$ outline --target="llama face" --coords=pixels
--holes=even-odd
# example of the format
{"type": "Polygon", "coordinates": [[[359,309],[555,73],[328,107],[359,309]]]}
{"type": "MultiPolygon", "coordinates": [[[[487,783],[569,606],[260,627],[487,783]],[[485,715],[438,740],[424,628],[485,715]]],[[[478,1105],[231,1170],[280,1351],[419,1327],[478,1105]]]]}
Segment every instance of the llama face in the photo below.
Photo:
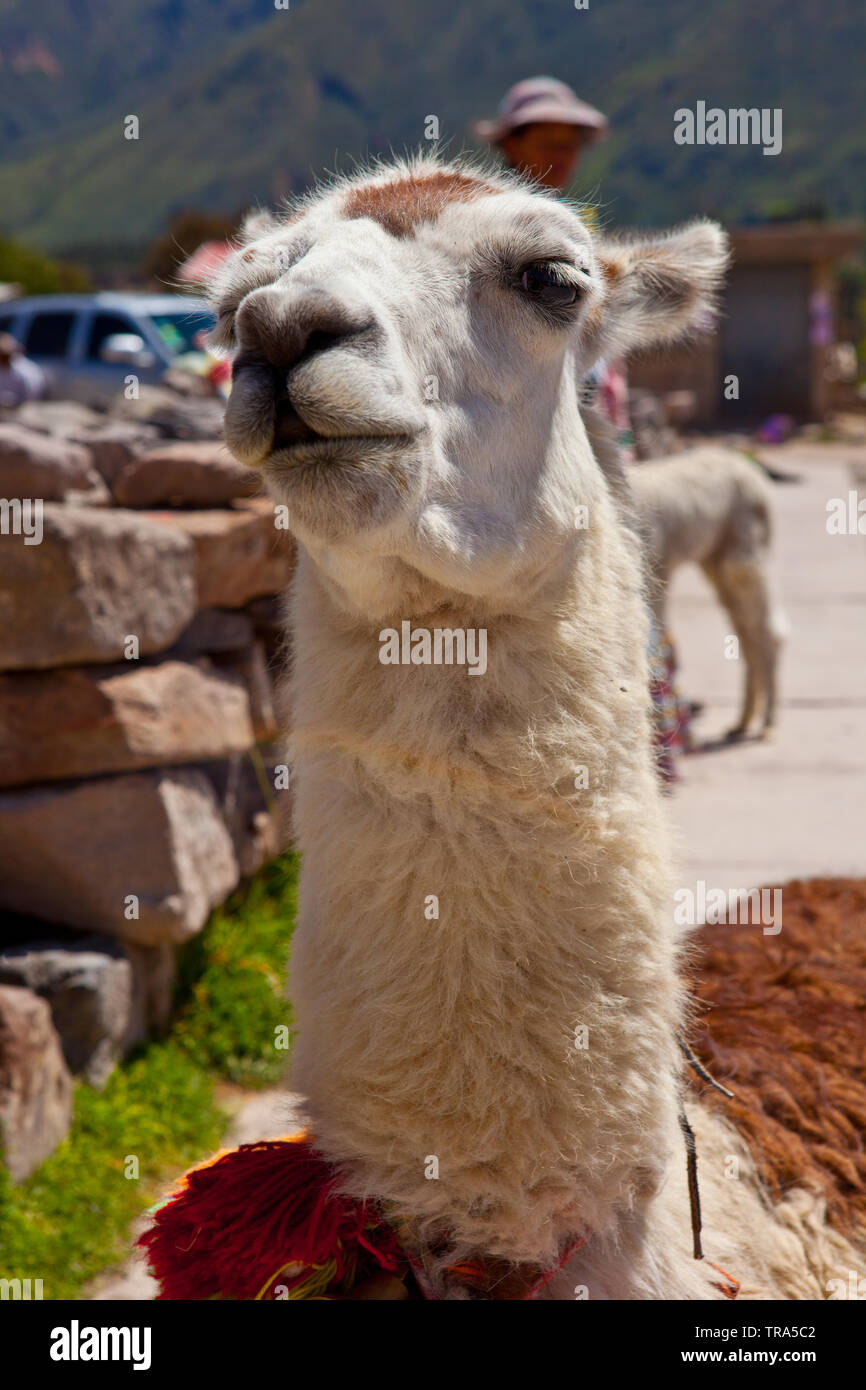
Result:
{"type": "Polygon", "coordinates": [[[290,219],[257,221],[246,245],[231,257],[216,289],[218,340],[238,347],[225,433],[240,460],[263,471],[273,496],[288,506],[291,527],[349,607],[393,611],[405,603],[407,572],[429,585],[496,603],[528,602],[580,541],[573,521],[578,506],[592,506],[603,486],[577,410],[579,377],[605,349],[666,336],[695,317],[700,296],[685,247],[665,256],[660,247],[597,247],[581,220],[567,205],[510,179],[483,177],[433,162],[355,180],[317,197],[290,219]]]}

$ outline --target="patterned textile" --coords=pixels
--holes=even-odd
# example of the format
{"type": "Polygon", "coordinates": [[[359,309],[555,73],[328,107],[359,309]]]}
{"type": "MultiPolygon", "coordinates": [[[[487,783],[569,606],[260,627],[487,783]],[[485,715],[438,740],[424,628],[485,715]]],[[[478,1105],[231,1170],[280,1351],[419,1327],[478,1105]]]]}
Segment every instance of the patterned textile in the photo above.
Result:
{"type": "Polygon", "coordinates": [[[654,723],[653,740],[660,774],[664,782],[671,783],[680,778],[676,767],[677,757],[691,748],[691,706],[680,698],[675,681],[677,666],[675,651],[669,632],[661,631],[652,623],[649,654],[651,675],[650,688],[653,705],[654,723]]]}

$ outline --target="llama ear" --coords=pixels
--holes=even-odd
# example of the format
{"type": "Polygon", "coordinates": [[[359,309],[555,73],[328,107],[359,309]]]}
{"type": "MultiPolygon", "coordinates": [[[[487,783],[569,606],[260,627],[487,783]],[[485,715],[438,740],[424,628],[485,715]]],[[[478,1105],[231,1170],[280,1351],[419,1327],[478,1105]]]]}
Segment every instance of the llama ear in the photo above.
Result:
{"type": "Polygon", "coordinates": [[[248,243],[276,229],[280,224],[279,220],[270,210],[256,209],[247,213],[242,222],[238,238],[244,243],[248,243]]]}
{"type": "Polygon", "coordinates": [[[601,241],[596,252],[606,284],[606,294],[598,318],[593,350],[599,356],[616,356],[644,346],[675,340],[695,328],[711,310],[729,258],[727,235],[719,225],[705,219],[663,236],[645,239],[601,241]]]}

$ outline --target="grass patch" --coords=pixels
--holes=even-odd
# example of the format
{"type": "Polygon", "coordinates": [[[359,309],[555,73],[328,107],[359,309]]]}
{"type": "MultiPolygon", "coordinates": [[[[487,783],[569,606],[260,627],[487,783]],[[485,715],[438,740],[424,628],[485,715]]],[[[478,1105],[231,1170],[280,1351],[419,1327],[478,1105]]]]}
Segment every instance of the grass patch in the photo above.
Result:
{"type": "Polygon", "coordinates": [[[46,1299],[75,1298],[85,1282],[125,1253],[129,1223],[152,1201],[167,1176],[216,1147],[229,1119],[215,1099],[215,1083],[223,1080],[254,1087],[277,1081],[286,1067],[287,1051],[274,1046],[278,1030],[290,1026],[290,1009],[284,993],[285,968],[296,909],[297,860],[287,854],[265,868],[246,887],[212,915],[205,929],[184,950],[180,962],[176,1015],[170,1037],[147,1045],[113,1072],[101,1093],[82,1083],[76,1084],[74,1117],[70,1135],[28,1181],[15,1187],[0,1163],[0,1277],[43,1278],[46,1299]],[[132,1158],[138,1159],[138,1180],[126,1176],[132,1158]]]}
{"type": "Polygon", "coordinates": [[[5,1277],[43,1278],[46,1299],[73,1299],[84,1282],[123,1254],[129,1224],[154,1197],[161,1171],[189,1163],[217,1144],[227,1119],[215,1105],[211,1078],[170,1041],[156,1044],[127,1065],[116,1069],[102,1093],[81,1084],[76,1087],[74,1119],[69,1137],[26,1183],[16,1187],[9,1180],[5,1168],[0,1169],[0,1257],[5,1277]],[[138,1160],[139,1180],[125,1177],[125,1168],[131,1156],[138,1160]]]}
{"type": "Polygon", "coordinates": [[[233,899],[212,915],[206,931],[190,943],[180,964],[178,1011],[173,1033],[178,1045],[203,1068],[215,1070],[222,1077],[239,1085],[253,1086],[276,1082],[286,1068],[286,1050],[275,1047],[278,1030],[290,1025],[290,1009],[284,993],[289,934],[296,915],[297,863],[294,856],[284,856],[263,868],[240,899],[233,899]]]}

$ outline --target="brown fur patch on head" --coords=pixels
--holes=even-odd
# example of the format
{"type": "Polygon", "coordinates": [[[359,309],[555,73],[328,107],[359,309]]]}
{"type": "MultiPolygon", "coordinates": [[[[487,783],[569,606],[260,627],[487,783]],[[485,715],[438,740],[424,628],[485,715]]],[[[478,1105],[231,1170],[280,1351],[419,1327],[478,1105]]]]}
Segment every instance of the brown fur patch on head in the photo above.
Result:
{"type": "Polygon", "coordinates": [[[589,335],[599,332],[603,322],[604,313],[602,304],[593,304],[586,312],[584,322],[584,334],[589,335]]]}
{"type": "Polygon", "coordinates": [[[622,270],[618,262],[609,256],[599,255],[598,259],[600,267],[605,278],[609,283],[614,284],[621,278],[622,270]]]}
{"type": "Polygon", "coordinates": [[[386,231],[397,237],[409,237],[420,223],[436,221],[445,206],[455,202],[467,202],[497,191],[494,186],[477,177],[445,170],[435,170],[427,173],[409,174],[387,182],[362,184],[348,194],[343,207],[343,215],[350,219],[368,217],[378,222],[386,231]]]}
{"type": "Polygon", "coordinates": [[[784,886],[782,930],[777,936],[763,936],[760,925],[727,925],[701,928],[705,954],[696,967],[695,992],[710,1008],[694,1037],[695,1051],[712,1074],[736,1093],[731,1103],[705,1087],[702,1100],[719,1108],[748,1141],[762,1177],[774,1198],[795,1187],[808,1187],[825,1195],[830,1223],[846,1234],[866,1223],[866,880],[813,880],[784,886]]]}

